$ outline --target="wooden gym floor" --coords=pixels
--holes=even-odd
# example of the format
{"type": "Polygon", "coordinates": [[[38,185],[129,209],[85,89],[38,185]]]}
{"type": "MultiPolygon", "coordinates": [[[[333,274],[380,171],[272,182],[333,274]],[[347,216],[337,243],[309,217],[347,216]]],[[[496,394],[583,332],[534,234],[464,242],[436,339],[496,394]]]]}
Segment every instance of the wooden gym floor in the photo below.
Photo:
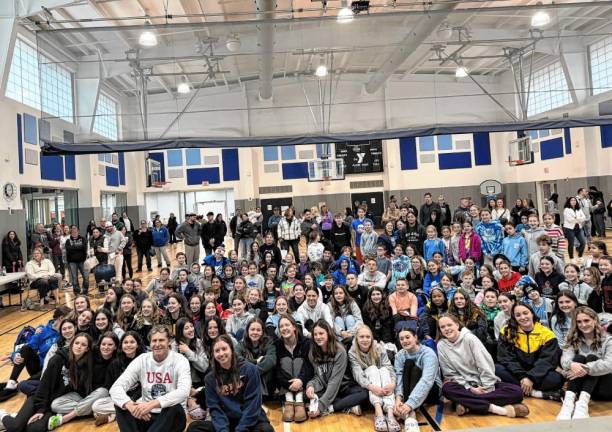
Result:
{"type": "MultiPolygon", "coordinates": [[[[457,417],[448,403],[440,414],[435,407],[429,407],[427,411],[429,419],[420,412],[417,417],[423,432],[427,432],[439,430],[470,429],[508,425],[515,425],[517,430],[524,430],[528,424],[554,421],[560,407],[559,403],[528,398],[524,401],[530,407],[530,415],[524,419],[512,419],[491,415],[468,415],[457,417]]],[[[266,405],[270,408],[269,417],[275,429],[280,432],[329,432],[342,430],[365,431],[373,431],[373,410],[366,411],[363,416],[357,417],[346,414],[337,414],[299,424],[282,422],[279,404],[271,403],[266,405]]],[[[36,326],[47,322],[51,317],[52,311],[23,311],[17,306],[0,309],[0,357],[11,352],[16,336],[24,325],[36,326]]],[[[116,422],[96,428],[92,418],[84,418],[64,425],[59,429],[65,432],[87,432],[91,431],[108,432],[117,430],[116,422]]],[[[612,416],[612,402],[603,403],[597,402],[591,404],[590,410],[591,416],[612,416]]],[[[0,408],[12,413],[17,411],[24,401],[24,396],[20,394],[10,400],[0,404],[0,408]]],[[[0,363],[0,382],[6,382],[10,374],[11,366],[9,362],[0,363]]],[[[145,286],[158,272],[153,259],[154,272],[134,273],[134,277],[141,277],[145,286]]],[[[74,297],[71,292],[61,292],[61,303],[70,303],[74,297]]],[[[169,252],[171,256],[183,248],[181,244],[173,246],[169,252]]],[[[95,307],[102,302],[93,295],[92,303],[95,307]]],[[[612,238],[608,237],[606,241],[608,248],[612,250],[612,238]]],[[[2,298],[5,305],[9,303],[8,295],[4,294],[2,298]]],[[[24,380],[28,377],[25,369],[20,378],[24,380]]],[[[12,300],[18,302],[18,296],[12,294],[12,300]]],[[[135,268],[136,258],[134,253],[132,266],[135,268]]],[[[91,277],[90,286],[95,286],[91,277]]]]}

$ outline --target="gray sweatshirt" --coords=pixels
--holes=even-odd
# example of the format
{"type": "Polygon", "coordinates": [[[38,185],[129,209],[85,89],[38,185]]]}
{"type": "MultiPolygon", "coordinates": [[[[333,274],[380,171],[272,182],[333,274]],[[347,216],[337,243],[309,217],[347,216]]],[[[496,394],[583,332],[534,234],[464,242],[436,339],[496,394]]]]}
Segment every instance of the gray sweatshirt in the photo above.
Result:
{"type": "MultiPolygon", "coordinates": [[[[298,319],[302,324],[306,324],[307,321],[310,320],[314,323],[320,319],[324,319],[333,329],[334,325],[332,315],[330,309],[328,305],[323,303],[318,303],[314,308],[310,308],[306,301],[298,308],[297,313],[298,319]]],[[[311,336],[310,332],[304,326],[303,331],[304,336],[309,337],[311,336]]]]}
{"type": "Polygon", "coordinates": [[[339,327],[335,322],[336,317],[344,318],[351,314],[356,322],[354,327],[346,330],[352,335],[354,335],[356,331],[358,325],[363,323],[362,314],[360,309],[356,302],[352,300],[350,308],[345,304],[340,307],[341,314],[337,315],[334,313],[333,308],[329,307],[334,321],[334,329],[337,336],[339,336],[341,331],[345,330],[339,327]]]}
{"type": "Polygon", "coordinates": [[[479,339],[471,331],[466,328],[462,328],[458,339],[453,344],[446,338],[441,339],[438,343],[438,354],[440,364],[444,377],[463,386],[468,389],[474,386],[481,386],[489,391],[493,391],[497,382],[499,381],[495,374],[495,369],[493,359],[479,339]]]}
{"type": "Polygon", "coordinates": [[[528,247],[528,253],[530,257],[533,254],[538,251],[538,246],[537,242],[538,238],[542,236],[547,234],[546,230],[542,227],[538,227],[534,229],[529,228],[522,231],[522,235],[523,235],[527,243],[528,247]]]}
{"type": "Polygon", "coordinates": [[[239,329],[245,329],[248,322],[254,318],[252,314],[248,312],[244,312],[240,317],[234,314],[229,317],[226,322],[226,331],[232,335],[235,336],[239,329]]]}
{"type": "Polygon", "coordinates": [[[201,225],[196,221],[193,225],[188,223],[186,220],[177,227],[175,233],[176,237],[180,239],[184,240],[185,244],[191,246],[198,246],[200,243],[200,239],[201,225]]]}
{"type": "Polygon", "coordinates": [[[357,350],[360,350],[357,344],[356,340],[354,340],[351,348],[348,353],[350,365],[354,379],[360,386],[367,389],[367,386],[372,383],[365,372],[366,369],[371,366],[375,366],[379,369],[387,369],[392,380],[395,380],[395,371],[388,357],[386,349],[380,346],[374,340],[375,348],[379,357],[379,365],[375,364],[363,364],[359,357],[357,350]]]}
{"type": "Polygon", "coordinates": [[[109,239],[108,246],[108,253],[117,253],[121,254],[127,242],[128,238],[124,236],[121,232],[115,229],[115,231],[111,234],[106,233],[105,236],[109,239]]]}
{"type": "Polygon", "coordinates": [[[184,405],[190,393],[192,382],[189,362],[184,356],[170,350],[165,360],[159,363],[154,360],[152,352],[142,354],[132,361],[123,373],[115,382],[110,390],[110,395],[115,405],[122,407],[131,400],[126,392],[139,383],[142,389],[142,395],[138,402],[148,402],[155,399],[160,403],[161,409],[152,409],[153,413],[160,413],[162,409],[180,404],[184,405]]]}
{"type": "MultiPolygon", "coordinates": [[[[543,256],[538,250],[536,252],[530,255],[528,267],[528,274],[533,278],[539,270],[540,261],[543,256]]],[[[554,262],[554,268],[559,274],[564,275],[564,264],[562,260],[554,254],[555,253],[551,250],[546,256],[552,258],[554,262]]]]}
{"type": "Polygon", "coordinates": [[[595,350],[585,344],[581,344],[577,352],[571,347],[565,348],[563,351],[560,363],[562,368],[567,371],[570,367],[575,355],[580,354],[586,357],[590,354],[597,356],[599,360],[593,361],[586,364],[589,376],[603,376],[612,373],[612,336],[606,333],[603,333],[602,347],[595,350]]]}
{"type": "Polygon", "coordinates": [[[321,413],[325,412],[334,401],[340,389],[345,373],[348,362],[348,357],[345,349],[338,343],[336,355],[333,360],[327,362],[319,363],[314,362],[311,354],[309,357],[314,369],[314,377],[307,383],[306,388],[313,387],[315,392],[319,395],[318,399],[319,409],[321,413]]]}

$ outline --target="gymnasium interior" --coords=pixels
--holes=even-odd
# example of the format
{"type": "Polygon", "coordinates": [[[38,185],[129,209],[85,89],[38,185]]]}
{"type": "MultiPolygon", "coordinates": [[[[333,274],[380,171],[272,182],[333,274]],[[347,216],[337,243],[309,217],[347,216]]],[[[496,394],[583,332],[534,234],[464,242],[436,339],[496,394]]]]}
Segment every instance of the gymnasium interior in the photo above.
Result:
{"type": "MultiPolygon", "coordinates": [[[[538,214],[546,213],[551,195],[558,194],[560,206],[580,188],[593,186],[602,193],[606,205],[612,198],[612,1],[606,0],[428,0],[4,0],[0,2],[0,187],[0,235],[16,231],[24,258],[29,256],[28,239],[39,223],[47,227],[59,222],[78,226],[84,234],[90,222],[125,213],[134,221],[168,220],[172,213],[182,222],[186,214],[220,214],[228,223],[238,210],[260,209],[265,221],[276,207],[302,210],[323,205],[338,213],[365,204],[374,215],[382,215],[392,197],[420,206],[425,193],[443,197],[453,210],[465,196],[482,208],[491,196],[504,199],[509,209],[517,198],[531,200],[538,214]]],[[[559,402],[526,398],[530,416],[520,419],[483,415],[456,416],[448,405],[429,406],[416,413],[422,431],[479,430],[486,431],[609,430],[612,419],[612,402],[592,403],[590,420],[555,422],[559,402]]],[[[9,379],[13,343],[23,327],[47,323],[54,309],[22,310],[23,296],[2,289],[0,316],[0,383],[9,379]]],[[[266,403],[275,431],[372,431],[373,410],[359,417],[339,413],[303,423],[283,423],[279,403],[266,403]]],[[[117,423],[96,427],[89,417],[60,427],[66,431],[118,431],[117,423]]],[[[7,412],[16,412],[26,399],[22,394],[0,404],[7,412]]],[[[61,290],[59,303],[70,305],[75,293],[61,290]]],[[[141,276],[145,285],[159,273],[157,267],[141,276]]],[[[172,243],[168,251],[172,259],[184,246],[172,243]]],[[[104,302],[91,288],[92,304],[104,302]]],[[[374,217],[377,230],[382,230],[381,220],[374,217]]],[[[608,237],[612,223],[607,217],[608,237]]]]}

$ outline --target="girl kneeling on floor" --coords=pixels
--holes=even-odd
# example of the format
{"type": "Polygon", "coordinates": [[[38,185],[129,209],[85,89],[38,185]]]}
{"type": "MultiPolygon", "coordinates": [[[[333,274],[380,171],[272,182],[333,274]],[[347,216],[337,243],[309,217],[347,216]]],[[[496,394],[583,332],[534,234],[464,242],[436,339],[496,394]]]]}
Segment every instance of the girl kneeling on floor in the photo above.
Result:
{"type": "Polygon", "coordinates": [[[440,337],[437,345],[440,365],[445,379],[445,383],[442,388],[443,395],[456,404],[456,412],[458,416],[470,412],[481,414],[490,413],[510,417],[524,417],[528,415],[529,411],[528,407],[522,403],[523,393],[520,386],[502,382],[496,377],[494,363],[492,358],[480,340],[466,328],[462,327],[456,316],[449,314],[442,315],[438,322],[440,337]]]}
{"type": "Polygon", "coordinates": [[[345,411],[355,415],[361,415],[361,409],[360,405],[366,401],[368,395],[366,390],[355,383],[347,366],[348,361],[346,351],[342,345],[337,341],[332,328],[327,321],[320,319],[314,325],[312,329],[313,340],[309,355],[309,359],[314,369],[314,376],[306,387],[306,396],[310,399],[309,416],[313,418],[339,411],[345,411]]]}
{"type": "Polygon", "coordinates": [[[584,306],[576,308],[575,318],[567,337],[567,342],[561,358],[561,366],[567,373],[569,380],[562,408],[558,415],[556,420],[564,420],[588,418],[589,414],[588,408],[591,397],[599,400],[612,401],[612,335],[603,331],[598,322],[598,317],[594,310],[584,306]],[[575,396],[579,396],[578,401],[575,396]]]}
{"type": "Polygon", "coordinates": [[[395,371],[389,359],[385,348],[374,341],[371,329],[365,325],[361,324],[356,328],[355,338],[349,351],[349,360],[353,375],[358,384],[369,391],[369,399],[375,410],[375,430],[381,432],[398,432],[401,428],[394,416],[393,410],[394,404],[394,393],[396,385],[395,371]]]}

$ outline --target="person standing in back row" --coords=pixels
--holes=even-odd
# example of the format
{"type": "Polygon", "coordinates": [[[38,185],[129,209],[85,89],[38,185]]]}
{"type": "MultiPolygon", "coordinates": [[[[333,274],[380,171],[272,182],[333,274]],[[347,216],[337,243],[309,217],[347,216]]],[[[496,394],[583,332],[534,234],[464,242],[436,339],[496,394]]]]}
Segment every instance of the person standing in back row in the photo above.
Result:
{"type": "Polygon", "coordinates": [[[580,188],[577,192],[576,200],[577,200],[579,208],[581,209],[584,215],[584,221],[582,227],[584,234],[588,243],[591,241],[591,228],[592,224],[591,220],[592,204],[590,200],[589,194],[587,188],[580,188]]]}
{"type": "Polygon", "coordinates": [[[170,238],[169,243],[172,244],[177,243],[177,239],[175,233],[178,225],[175,214],[170,212],[169,217],[167,223],[167,230],[168,228],[170,238]]]}
{"type": "Polygon", "coordinates": [[[438,211],[438,215],[442,212],[438,203],[433,203],[432,194],[427,191],[424,195],[425,203],[421,206],[419,214],[419,221],[422,226],[428,225],[431,217],[431,214],[434,209],[438,211]]]}
{"type": "Polygon", "coordinates": [[[137,272],[142,272],[142,265],[143,257],[145,257],[148,271],[152,271],[151,258],[150,254],[150,250],[153,244],[153,239],[151,230],[148,227],[146,220],[141,220],[140,224],[140,228],[133,237],[134,244],[136,245],[137,253],[137,272]]]}
{"type": "Polygon", "coordinates": [[[215,235],[215,226],[214,213],[209,211],[206,216],[206,221],[201,223],[201,235],[202,245],[205,251],[206,256],[211,255],[214,249],[215,241],[214,237],[215,235]]]}
{"type": "Polygon", "coordinates": [[[196,213],[188,213],[184,222],[180,224],[176,230],[176,234],[177,238],[184,241],[186,261],[189,266],[195,262],[199,262],[199,253],[200,241],[201,225],[196,220],[196,213]]]}

